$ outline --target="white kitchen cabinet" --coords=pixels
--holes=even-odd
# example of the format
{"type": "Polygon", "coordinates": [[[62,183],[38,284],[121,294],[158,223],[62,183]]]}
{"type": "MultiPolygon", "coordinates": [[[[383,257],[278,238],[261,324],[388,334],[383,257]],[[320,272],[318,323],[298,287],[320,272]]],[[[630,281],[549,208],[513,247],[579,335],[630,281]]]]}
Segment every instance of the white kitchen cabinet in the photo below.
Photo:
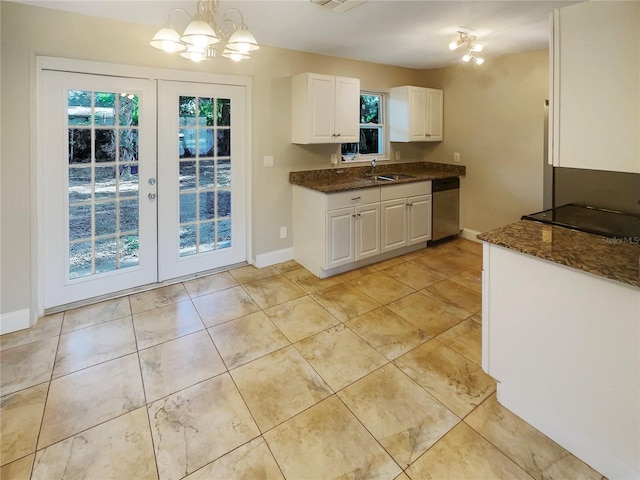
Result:
{"type": "Polygon", "coordinates": [[[418,142],[443,141],[443,90],[411,86],[393,87],[390,91],[390,140],[400,142],[418,142]]]}
{"type": "Polygon", "coordinates": [[[380,253],[380,203],[370,204],[327,211],[327,227],[326,260],[325,268],[329,269],[360,260],[380,253]]]}
{"type": "Polygon", "coordinates": [[[554,11],[552,19],[552,39],[550,47],[551,90],[549,124],[549,160],[554,166],[640,173],[640,3],[636,1],[615,1],[601,2],[594,1],[575,4],[554,11]]]}
{"type": "Polygon", "coordinates": [[[350,143],[359,141],[360,125],[360,83],[359,79],[310,73],[302,73],[292,77],[292,143],[304,144],[350,143]]]}
{"type": "Polygon", "coordinates": [[[431,238],[431,218],[432,214],[431,205],[431,182],[418,182],[414,183],[381,187],[381,214],[382,218],[381,229],[382,243],[381,248],[382,252],[386,252],[407,246],[425,242],[431,238]]]}

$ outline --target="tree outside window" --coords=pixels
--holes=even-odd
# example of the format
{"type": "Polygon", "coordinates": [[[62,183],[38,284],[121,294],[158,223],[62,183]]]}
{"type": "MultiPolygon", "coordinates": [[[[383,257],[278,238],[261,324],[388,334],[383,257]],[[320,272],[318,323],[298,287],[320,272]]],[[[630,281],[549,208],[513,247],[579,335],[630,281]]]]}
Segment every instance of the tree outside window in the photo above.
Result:
{"type": "Polygon", "coordinates": [[[383,112],[384,96],[382,93],[377,93],[363,92],[360,96],[360,141],[357,143],[350,143],[342,144],[341,148],[341,152],[343,160],[348,159],[347,161],[361,161],[365,160],[369,157],[384,155],[384,116],[383,112]]]}

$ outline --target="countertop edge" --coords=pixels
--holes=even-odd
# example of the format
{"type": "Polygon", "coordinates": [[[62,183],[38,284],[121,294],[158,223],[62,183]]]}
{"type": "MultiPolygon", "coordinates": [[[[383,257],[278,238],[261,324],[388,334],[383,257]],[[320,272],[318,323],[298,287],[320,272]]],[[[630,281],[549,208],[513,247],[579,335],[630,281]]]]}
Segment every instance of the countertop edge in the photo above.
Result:
{"type": "Polygon", "coordinates": [[[562,227],[529,220],[521,220],[493,230],[478,234],[477,238],[482,241],[598,276],[612,280],[634,287],[640,288],[640,244],[608,243],[606,237],[562,227]]]}

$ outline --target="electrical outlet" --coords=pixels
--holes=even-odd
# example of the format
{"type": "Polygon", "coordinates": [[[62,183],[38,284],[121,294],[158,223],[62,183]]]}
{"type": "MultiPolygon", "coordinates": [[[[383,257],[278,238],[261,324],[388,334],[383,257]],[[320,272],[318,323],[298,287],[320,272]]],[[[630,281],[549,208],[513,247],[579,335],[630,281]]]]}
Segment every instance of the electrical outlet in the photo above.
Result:
{"type": "Polygon", "coordinates": [[[460,162],[460,153],[456,152],[455,151],[453,155],[454,157],[454,162],[460,162]]]}
{"type": "Polygon", "coordinates": [[[263,165],[266,167],[273,167],[274,165],[274,157],[272,156],[264,156],[263,161],[263,165]]]}
{"type": "Polygon", "coordinates": [[[287,236],[287,228],[286,226],[282,226],[281,228],[280,226],[280,239],[285,239],[287,236]]]}
{"type": "Polygon", "coordinates": [[[400,151],[396,151],[395,154],[395,160],[398,161],[401,159],[401,155],[400,151]]]}

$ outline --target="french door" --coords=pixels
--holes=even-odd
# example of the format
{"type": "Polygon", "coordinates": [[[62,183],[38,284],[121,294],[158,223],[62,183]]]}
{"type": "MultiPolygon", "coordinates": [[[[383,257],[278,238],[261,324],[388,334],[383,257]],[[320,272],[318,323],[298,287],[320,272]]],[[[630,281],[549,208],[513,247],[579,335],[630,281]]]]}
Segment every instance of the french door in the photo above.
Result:
{"type": "Polygon", "coordinates": [[[43,308],[50,308],[246,260],[244,181],[244,88],[72,73],[43,70],[38,109],[39,165],[42,200],[43,256],[40,267],[44,278],[43,308]]]}

